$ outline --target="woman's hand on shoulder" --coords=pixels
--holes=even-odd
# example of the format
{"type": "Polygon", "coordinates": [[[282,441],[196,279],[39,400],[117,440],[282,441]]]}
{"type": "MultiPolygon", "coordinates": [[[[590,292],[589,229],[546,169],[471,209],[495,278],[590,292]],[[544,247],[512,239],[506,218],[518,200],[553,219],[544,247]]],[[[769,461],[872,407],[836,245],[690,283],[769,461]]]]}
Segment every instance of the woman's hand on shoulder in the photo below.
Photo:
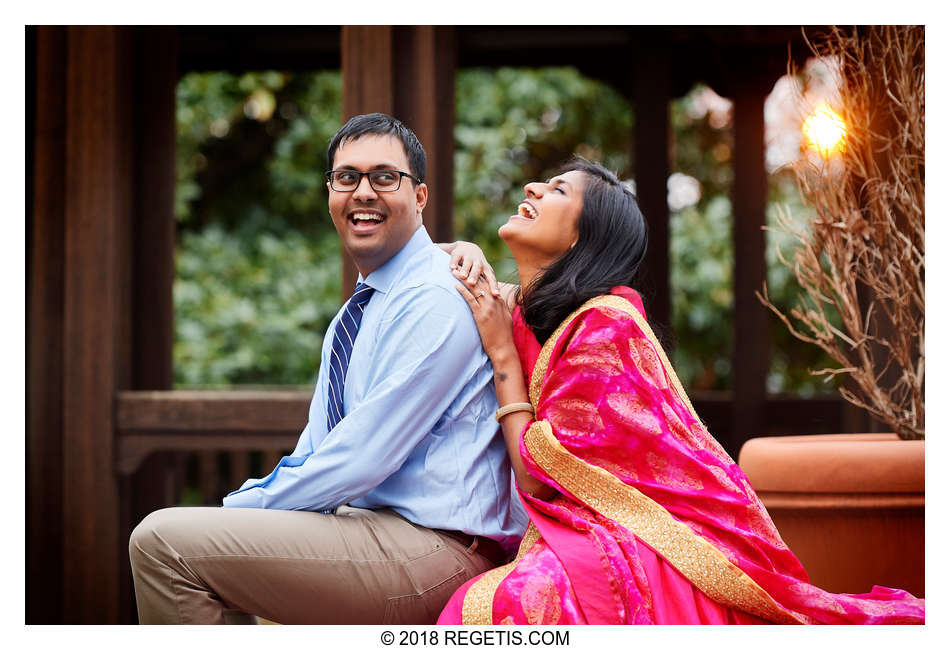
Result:
{"type": "Polygon", "coordinates": [[[490,293],[494,296],[500,296],[500,288],[493,271],[482,250],[474,243],[462,241],[458,241],[451,244],[440,244],[441,248],[451,255],[450,266],[456,278],[465,283],[473,291],[480,277],[484,276],[487,281],[490,293]]]}
{"type": "Polygon", "coordinates": [[[456,288],[470,307],[486,353],[493,362],[513,356],[517,358],[513,335],[511,310],[503,297],[491,293],[490,286],[485,278],[481,276],[471,289],[466,283],[457,284],[456,288]]]}

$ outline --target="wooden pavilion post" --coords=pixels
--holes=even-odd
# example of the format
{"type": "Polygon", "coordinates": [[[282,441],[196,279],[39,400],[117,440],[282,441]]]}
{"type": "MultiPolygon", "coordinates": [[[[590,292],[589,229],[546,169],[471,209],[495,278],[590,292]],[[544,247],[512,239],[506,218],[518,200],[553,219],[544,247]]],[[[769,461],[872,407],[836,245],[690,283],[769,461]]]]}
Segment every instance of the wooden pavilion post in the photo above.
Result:
{"type": "MultiPolygon", "coordinates": [[[[135,27],[128,55],[135,65],[134,83],[129,89],[134,95],[134,125],[133,154],[134,192],[131,218],[132,342],[132,388],[136,390],[171,390],[173,386],[173,356],[174,322],[173,295],[175,240],[174,200],[176,180],[175,165],[175,99],[178,80],[178,30],[174,27],[135,27]],[[160,57],[153,56],[159,49],[165,54],[160,57]]],[[[177,488],[174,474],[175,460],[173,452],[158,452],[148,457],[134,475],[120,479],[121,505],[120,534],[126,536],[150,512],[175,503],[177,488]]],[[[137,620],[128,554],[123,552],[120,556],[121,618],[125,623],[137,620]]]]}
{"type": "Polygon", "coordinates": [[[149,511],[171,502],[167,458],[152,456],[135,477],[118,479],[115,469],[114,397],[120,389],[171,389],[172,295],[174,240],[174,89],[177,82],[174,28],[128,28],[40,27],[29,33],[32,133],[28,234],[28,480],[27,621],[31,623],[110,623],[135,621],[126,547],[130,528],[149,511]],[[171,57],[151,56],[159,46],[171,57]]]}
{"type": "Polygon", "coordinates": [[[114,397],[117,391],[131,384],[131,234],[130,230],[132,113],[129,100],[128,31],[113,27],[68,27],[67,32],[66,126],[65,149],[65,215],[63,407],[63,618],[66,623],[117,623],[120,619],[120,581],[118,556],[127,553],[127,537],[119,524],[119,485],[114,468],[114,397]]]}
{"type": "Polygon", "coordinates": [[[175,236],[174,200],[176,188],[175,129],[175,96],[178,80],[177,27],[147,27],[136,29],[133,55],[135,62],[135,84],[132,90],[135,94],[135,183],[133,245],[134,250],[132,271],[134,280],[133,313],[134,388],[138,390],[169,390],[173,384],[173,296],[175,236]],[[163,56],[153,55],[161,49],[163,56]]]}
{"type": "Polygon", "coordinates": [[[398,27],[394,29],[395,109],[398,117],[406,122],[415,132],[427,153],[427,182],[429,193],[428,205],[423,216],[425,226],[435,242],[453,241],[454,183],[453,169],[455,110],[455,41],[453,27],[415,26],[411,27],[398,27]]]}
{"type": "MultiPolygon", "coordinates": [[[[635,51],[634,70],[634,172],[638,202],[647,222],[649,242],[645,259],[638,274],[641,280],[648,317],[661,333],[671,331],[671,310],[669,240],[669,211],[667,199],[667,183],[670,167],[670,102],[672,98],[672,69],[670,45],[666,33],[660,33],[651,38],[645,35],[635,51]]],[[[671,354],[671,341],[661,341],[671,354]]]]}
{"type": "Polygon", "coordinates": [[[770,355],[770,331],[767,311],[758,301],[754,293],[761,289],[766,276],[765,234],[762,228],[766,223],[767,187],[764,134],[764,101],[770,87],[755,70],[754,61],[736,72],[737,82],[733,85],[735,146],[733,192],[734,298],[732,371],[733,375],[733,427],[723,447],[735,458],[743,443],[750,438],[765,433],[766,382],[770,355]]]}
{"type": "MultiPolygon", "coordinates": [[[[343,111],[344,121],[355,115],[372,112],[388,113],[405,122],[418,136],[427,154],[429,202],[423,216],[425,226],[434,241],[451,241],[453,237],[453,190],[455,47],[454,28],[447,26],[343,26],[342,31],[343,111]]],[[[344,251],[342,300],[348,299],[355,285],[357,273],[354,265],[344,251]]]]}
{"type": "Polygon", "coordinates": [[[62,424],[63,377],[64,241],[63,225],[64,211],[66,106],[66,28],[45,26],[27,30],[28,112],[33,118],[29,122],[27,240],[27,407],[26,592],[26,624],[55,624],[63,621],[63,451],[62,424]]]}

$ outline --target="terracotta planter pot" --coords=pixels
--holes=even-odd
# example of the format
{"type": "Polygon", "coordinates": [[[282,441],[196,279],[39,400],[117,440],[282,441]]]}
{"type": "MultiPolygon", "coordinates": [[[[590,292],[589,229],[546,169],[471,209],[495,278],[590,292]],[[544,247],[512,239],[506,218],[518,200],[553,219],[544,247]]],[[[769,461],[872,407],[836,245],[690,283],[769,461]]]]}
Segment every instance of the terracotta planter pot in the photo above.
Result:
{"type": "Polygon", "coordinates": [[[738,462],[767,508],[782,537],[803,564],[813,584],[835,593],[866,593],[874,584],[905,589],[919,597],[924,597],[924,441],[902,441],[894,434],[840,434],[754,438],[743,445],[738,462]]]}

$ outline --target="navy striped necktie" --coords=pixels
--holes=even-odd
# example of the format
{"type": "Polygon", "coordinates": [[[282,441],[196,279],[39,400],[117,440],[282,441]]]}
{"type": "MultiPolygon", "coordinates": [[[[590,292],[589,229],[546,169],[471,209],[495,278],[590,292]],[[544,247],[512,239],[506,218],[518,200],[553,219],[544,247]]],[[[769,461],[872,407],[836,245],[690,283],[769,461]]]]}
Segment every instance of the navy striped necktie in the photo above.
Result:
{"type": "Polygon", "coordinates": [[[353,295],[348,302],[336,326],[331,349],[327,407],[328,431],[332,430],[344,416],[343,394],[344,382],[354,342],[359,330],[364,308],[374,292],[373,288],[360,282],[356,287],[353,295]]]}

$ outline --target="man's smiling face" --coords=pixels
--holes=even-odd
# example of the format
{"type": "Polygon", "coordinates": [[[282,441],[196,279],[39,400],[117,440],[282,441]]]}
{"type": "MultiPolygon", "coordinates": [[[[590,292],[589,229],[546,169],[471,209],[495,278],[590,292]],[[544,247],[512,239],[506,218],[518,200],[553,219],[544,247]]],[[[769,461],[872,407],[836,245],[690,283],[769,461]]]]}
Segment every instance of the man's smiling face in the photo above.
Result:
{"type": "MultiPolygon", "coordinates": [[[[378,192],[371,187],[368,177],[364,176],[353,192],[337,192],[328,185],[330,215],[347,251],[364,277],[386,262],[405,245],[422,222],[422,212],[427,200],[427,187],[404,177],[396,192],[378,192]]],[[[390,135],[365,135],[356,139],[346,141],[338,147],[334,155],[333,170],[352,170],[362,172],[382,169],[395,170],[410,173],[408,159],[400,140],[390,135]]]]}

